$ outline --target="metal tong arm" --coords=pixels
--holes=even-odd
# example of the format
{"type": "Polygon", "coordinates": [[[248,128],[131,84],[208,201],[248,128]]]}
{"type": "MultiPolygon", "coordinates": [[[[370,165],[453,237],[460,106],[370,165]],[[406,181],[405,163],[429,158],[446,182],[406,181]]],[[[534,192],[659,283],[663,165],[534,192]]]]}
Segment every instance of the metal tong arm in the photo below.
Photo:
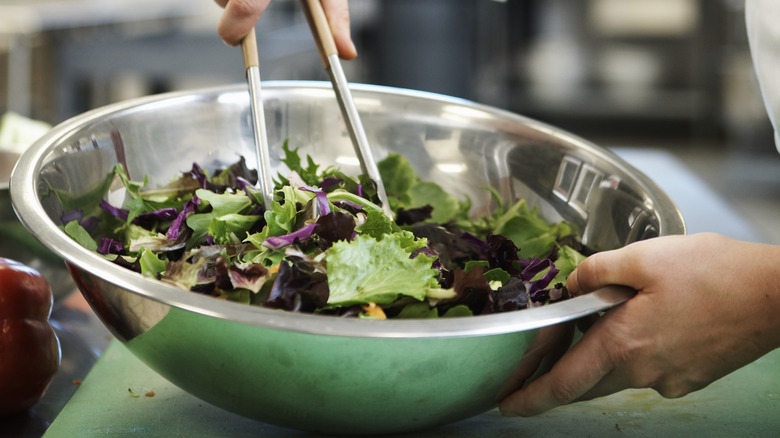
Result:
{"type": "Polygon", "coordinates": [[[266,130],[263,104],[261,94],[261,88],[259,70],[259,60],[256,36],[254,28],[242,39],[241,46],[244,66],[250,94],[250,108],[251,108],[257,159],[258,187],[262,194],[264,207],[270,210],[273,199],[273,184],[270,167],[270,156],[266,130]]]}
{"type": "Polygon", "coordinates": [[[377,194],[382,205],[382,209],[389,218],[393,218],[384,185],[353,99],[338,56],[338,51],[326,16],[319,0],[301,0],[304,13],[313,35],[324,67],[329,74],[341,111],[346,123],[356,154],[360,162],[362,173],[367,174],[377,187],[377,194]]]}

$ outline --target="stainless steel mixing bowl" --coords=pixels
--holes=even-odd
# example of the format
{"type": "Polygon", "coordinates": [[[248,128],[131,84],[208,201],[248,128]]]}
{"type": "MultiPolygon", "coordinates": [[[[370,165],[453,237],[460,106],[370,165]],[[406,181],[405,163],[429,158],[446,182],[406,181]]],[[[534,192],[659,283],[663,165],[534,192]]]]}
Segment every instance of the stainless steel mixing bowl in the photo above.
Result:
{"type": "Polygon", "coordinates": [[[34,237],[28,231],[19,221],[12,208],[9,186],[9,182],[12,169],[19,157],[18,153],[0,150],[0,257],[9,258],[20,262],[40,272],[49,282],[55,302],[75,291],[76,287],[63,260],[51,252],[34,237]]]}
{"type": "MultiPolygon", "coordinates": [[[[253,157],[248,93],[243,85],[142,98],[91,111],[58,125],[25,153],[14,170],[11,186],[13,205],[22,223],[53,252],[67,261],[76,284],[109,329],[136,355],[168,380],[201,399],[239,414],[284,426],[328,433],[391,433],[420,429],[462,419],[491,409],[504,382],[522,360],[525,378],[539,366],[540,354],[525,354],[535,338],[534,352],[545,351],[542,333],[577,318],[598,312],[627,299],[627,294],[604,292],[530,310],[469,318],[377,321],[291,313],[241,305],[180,290],[124,269],[79,246],[59,229],[62,206],[56,192],[79,196],[100,188],[115,162],[123,162],[134,180],[148,175],[150,186],[166,184],[177,173],[191,169],[193,161],[210,170],[233,162],[242,154],[253,157]]],[[[684,223],[676,206],[652,181],[613,154],[556,128],[504,111],[453,98],[412,91],[370,86],[354,86],[353,94],[378,160],[390,152],[405,154],[423,179],[436,181],[454,193],[470,196],[476,211],[490,207],[486,186],[493,186],[509,201],[523,196],[549,220],[567,220],[576,226],[586,244],[600,250],[659,235],[684,233],[684,223]]],[[[357,174],[358,166],[329,83],[280,82],[264,84],[264,102],[272,160],[277,166],[284,139],[325,166],[334,165],[357,174]]],[[[122,196],[121,190],[112,187],[108,196],[122,196]]]]}

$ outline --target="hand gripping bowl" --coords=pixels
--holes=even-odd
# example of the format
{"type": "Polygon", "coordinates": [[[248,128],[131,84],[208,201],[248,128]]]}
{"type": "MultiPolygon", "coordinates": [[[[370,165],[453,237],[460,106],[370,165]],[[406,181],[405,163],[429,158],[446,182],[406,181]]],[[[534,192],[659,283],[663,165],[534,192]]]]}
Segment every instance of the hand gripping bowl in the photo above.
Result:
{"type": "MultiPolygon", "coordinates": [[[[470,417],[493,408],[503,384],[516,368],[525,370],[525,378],[538,368],[544,331],[606,309],[628,298],[625,293],[598,293],[519,312],[463,318],[382,321],[291,313],[247,306],[187,292],[121,268],[78,245],[60,230],[61,192],[76,197],[105,188],[105,178],[116,162],[123,162],[133,180],[148,175],[150,186],[163,185],[196,162],[209,170],[232,163],[242,154],[253,160],[249,99],[244,85],[147,97],[96,109],[58,125],[23,154],[12,175],[11,192],[15,212],[32,234],[67,262],[76,283],[105,325],[138,357],[171,382],[207,402],[251,418],[288,427],[335,434],[392,433],[422,429],[470,417]],[[533,341],[533,354],[525,354],[533,341]]],[[[679,210],[652,181],[611,153],[557,129],[514,114],[462,100],[407,90],[355,85],[353,93],[377,160],[394,151],[405,155],[424,179],[436,181],[453,193],[470,196],[475,209],[486,208],[489,197],[483,187],[491,184],[509,201],[523,196],[549,220],[567,220],[576,226],[586,244],[596,249],[608,249],[660,235],[685,233],[679,210]]],[[[359,169],[330,84],[316,82],[264,82],[264,102],[272,161],[278,165],[284,139],[325,166],[334,165],[357,175],[359,169]]],[[[108,196],[123,196],[113,186],[108,196]]]]}

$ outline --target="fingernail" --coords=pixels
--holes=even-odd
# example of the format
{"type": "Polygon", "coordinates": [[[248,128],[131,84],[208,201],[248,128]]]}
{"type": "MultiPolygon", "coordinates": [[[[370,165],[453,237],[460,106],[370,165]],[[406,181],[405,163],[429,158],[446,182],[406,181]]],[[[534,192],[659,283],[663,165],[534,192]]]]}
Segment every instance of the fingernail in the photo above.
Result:
{"type": "Polygon", "coordinates": [[[357,48],[356,47],[354,43],[355,42],[350,41],[350,51],[352,52],[352,56],[348,57],[351,59],[353,59],[358,56],[357,48]]]}

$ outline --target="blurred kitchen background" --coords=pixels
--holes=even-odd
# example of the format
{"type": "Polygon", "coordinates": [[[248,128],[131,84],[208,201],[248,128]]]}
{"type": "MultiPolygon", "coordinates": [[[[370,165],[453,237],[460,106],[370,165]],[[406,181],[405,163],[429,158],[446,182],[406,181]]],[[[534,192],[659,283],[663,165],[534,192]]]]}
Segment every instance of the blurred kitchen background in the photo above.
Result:
{"type": "MultiPolygon", "coordinates": [[[[751,64],[745,32],[742,0],[351,0],[352,33],[360,55],[343,66],[350,81],[426,90],[469,99],[543,120],[606,147],[660,148],[678,157],[754,226],[767,242],[780,243],[780,163],[751,64]]],[[[240,49],[225,46],[215,33],[220,10],[212,0],[0,0],[0,114],[10,111],[54,124],[90,109],[116,101],[160,92],[244,82],[240,49]]],[[[296,0],[274,0],[257,26],[262,80],[310,79],[328,80],[296,0]]]]}

